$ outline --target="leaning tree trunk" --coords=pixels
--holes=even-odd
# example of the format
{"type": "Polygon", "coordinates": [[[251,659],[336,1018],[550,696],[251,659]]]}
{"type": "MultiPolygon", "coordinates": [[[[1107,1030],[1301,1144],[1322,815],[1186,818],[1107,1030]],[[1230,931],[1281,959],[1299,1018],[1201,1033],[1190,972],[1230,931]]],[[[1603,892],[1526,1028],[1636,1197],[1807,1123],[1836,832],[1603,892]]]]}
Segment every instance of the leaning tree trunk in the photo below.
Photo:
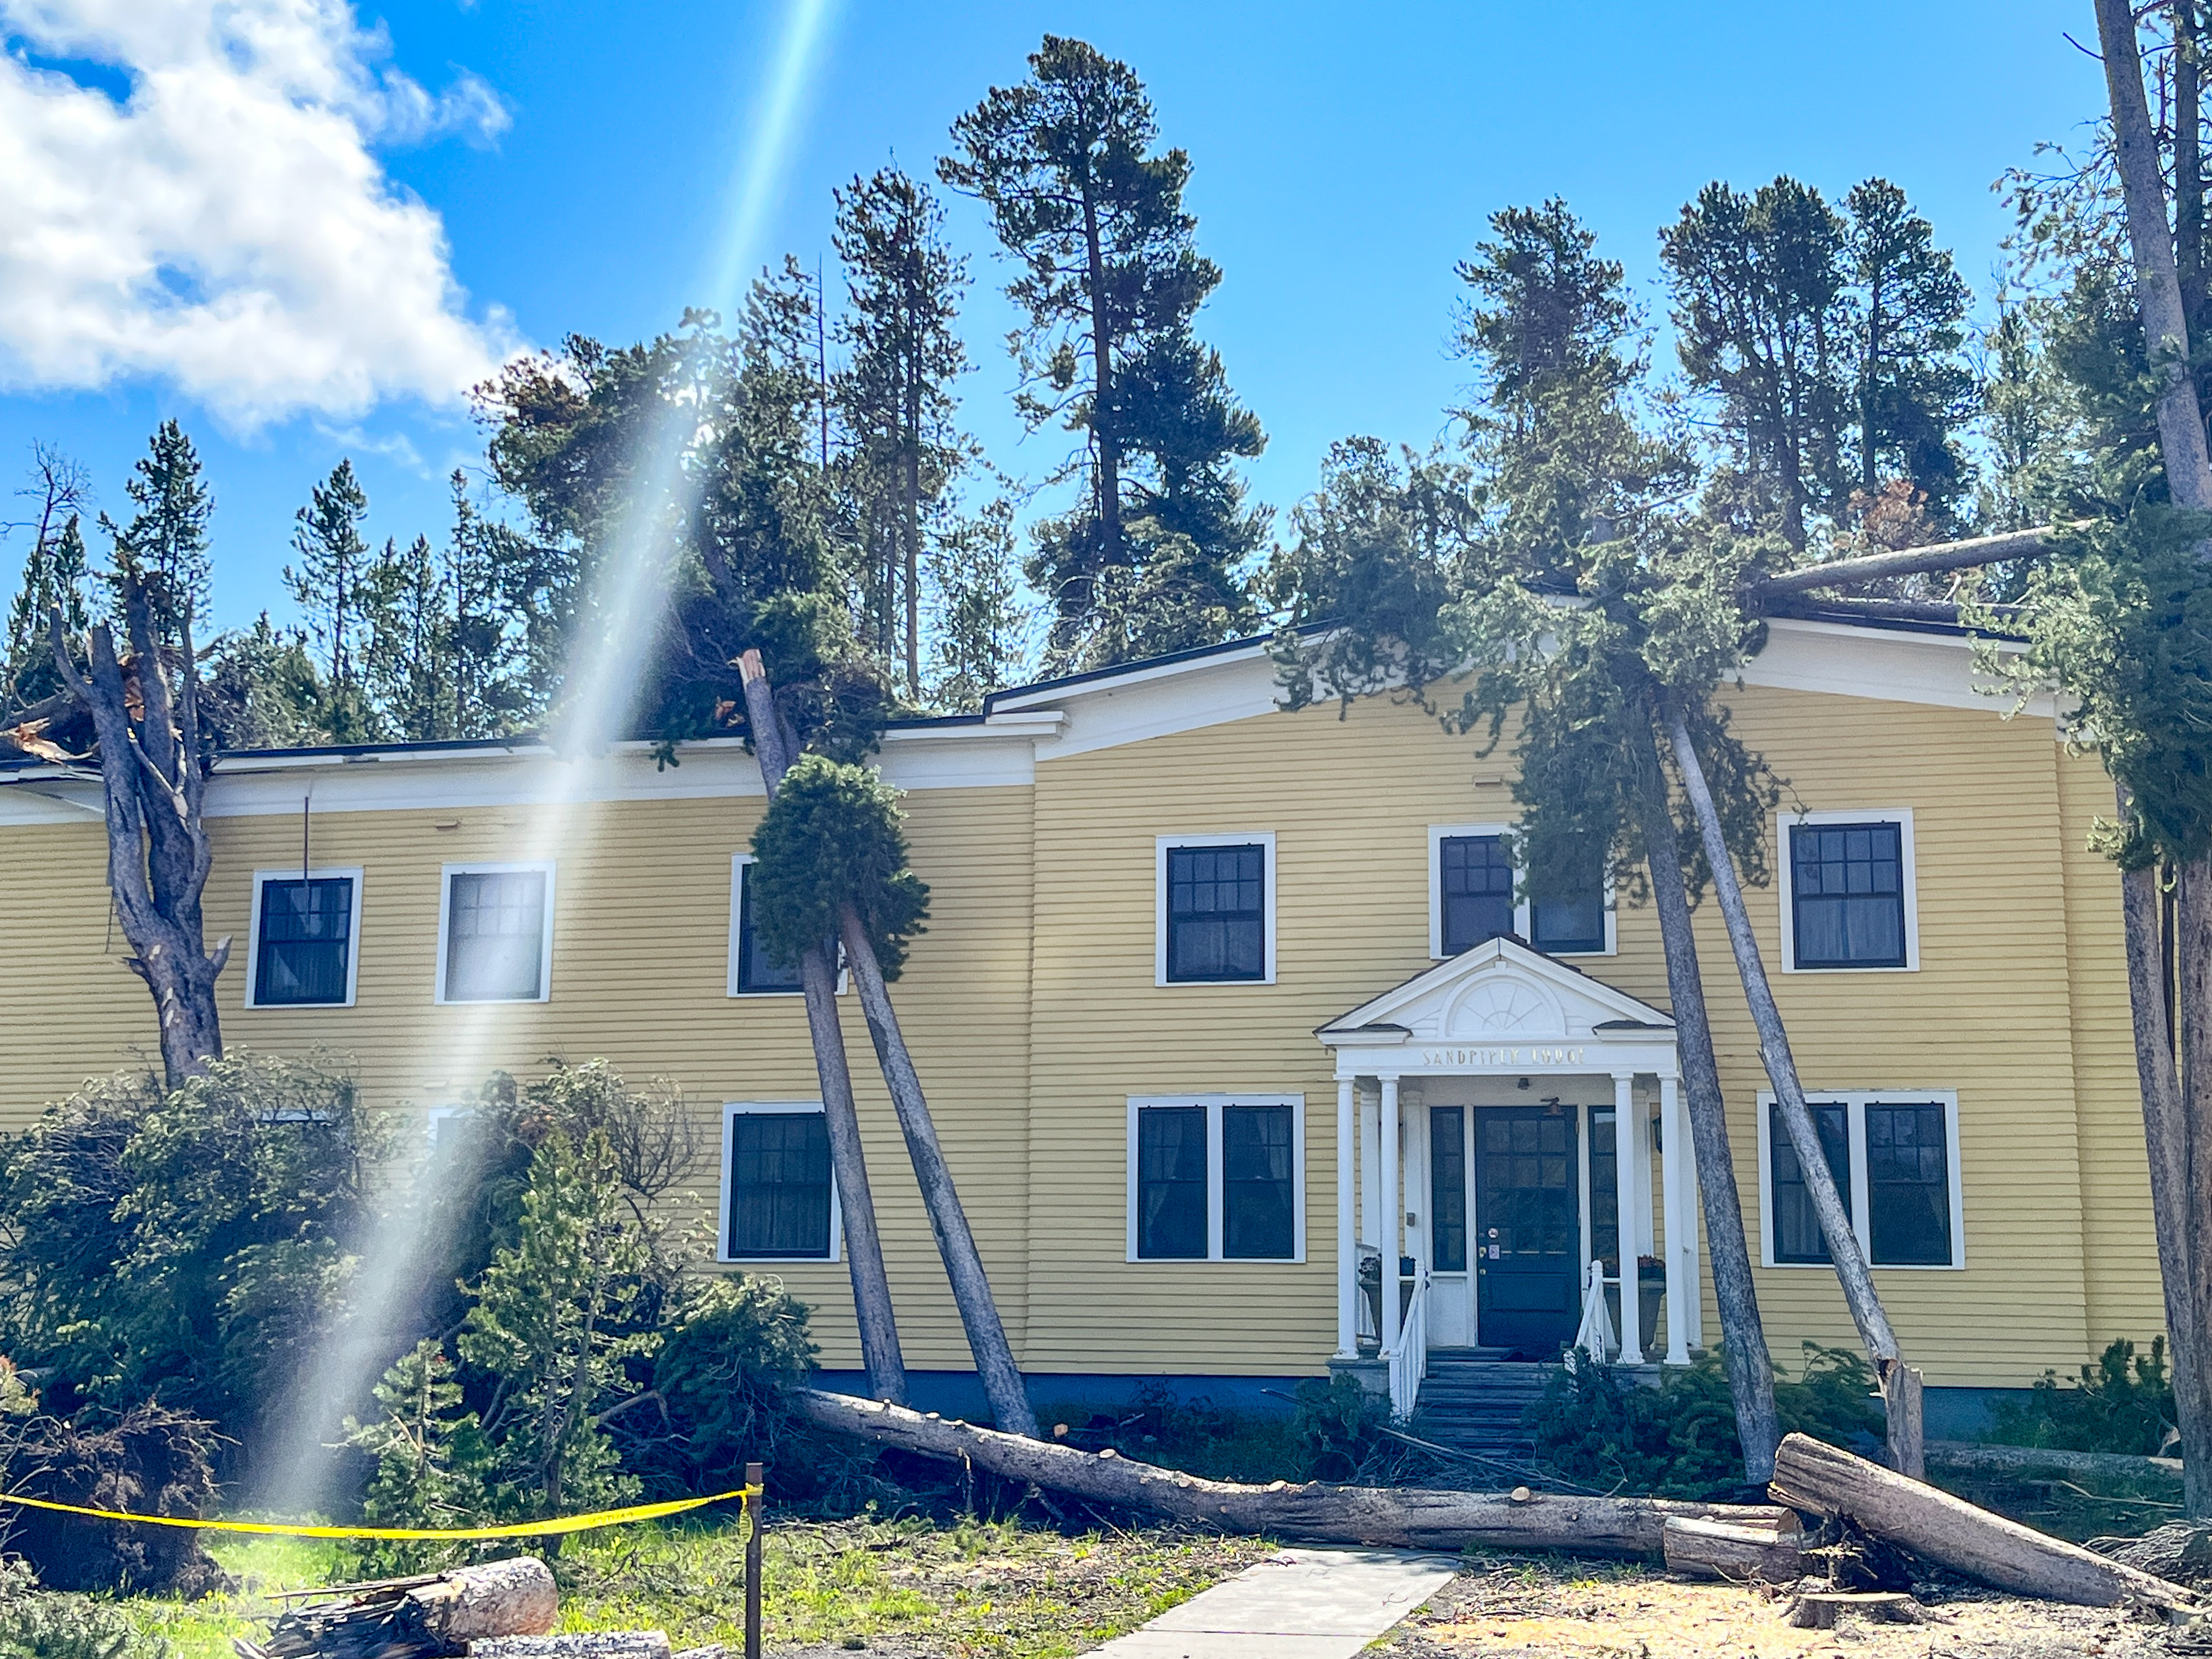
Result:
{"type": "Polygon", "coordinates": [[[841,931],[848,963],[877,1054],[908,1144],[909,1154],[982,1386],[999,1426],[1007,1432],[1036,1437],[1037,1424],[1010,1347],[973,1235],[934,1129],[932,1116],[902,1033],[872,944],[853,904],[842,907],[841,931]]]}
{"type": "Polygon", "coordinates": [[[1720,819],[1685,716],[1678,707],[1665,714],[1671,749],[1697,821],[1744,992],[1759,1035],[1761,1054],[1847,1304],[1887,1401],[1892,1452],[1900,1470],[1917,1476],[1922,1468],[1917,1412],[1909,1407],[1911,1381],[1830,1170],[1796,1072],[1786,1030],[1767,977],[1720,819]]]}
{"type": "Polygon", "coordinates": [[[182,618],[177,685],[173,693],[153,621],[149,582],[142,574],[124,572],[125,623],[133,658],[119,662],[106,623],[89,630],[89,678],[77,670],[57,608],[47,618],[54,659],[65,684],[91,714],[98,739],[108,847],[108,881],[119,926],[136,954],[125,963],[147,984],[155,1001],[166,1082],[173,1089],[223,1051],[214,986],[229,957],[230,938],[205,951],[201,901],[213,858],[204,824],[205,770],[199,739],[196,664],[188,616],[182,618]]]}
{"type": "MultiPolygon", "coordinates": [[[[2191,1516],[2212,1516],[2212,1377],[2207,1376],[2212,1313],[2212,1057],[2190,1038],[2209,1017],[2203,973],[2190,970],[2212,951],[2212,861],[2200,855],[2180,870],[2174,955],[2183,971],[2172,988],[2183,1029],[2179,1068],[2165,1012],[2166,984],[2157,896],[2148,874],[2130,874],[2123,908],[2138,1073],[2142,1091],[2155,1231],[2160,1239],[2185,1468],[2185,1502],[2191,1516]]],[[[2185,509],[2212,513],[2212,471],[2201,406],[2189,366],[2190,343],[2184,296],[2168,223],[2166,189],[2143,83],[2135,14],[2130,0],[2095,0],[2139,307],[2150,364],[2163,381],[2156,409],[2161,454],[2171,498],[2185,509]]]]}
{"type": "MultiPolygon", "coordinates": [[[[824,1118],[836,1176],[842,1233],[865,1368],[874,1397],[903,1406],[908,1397],[906,1379],[837,1006],[834,942],[827,941],[804,952],[799,966],[810,1036],[824,1100],[824,1118]]],[[[758,652],[748,650],[738,661],[748,718],[767,793],[772,800],[792,761],[794,747],[783,725],[758,652]]]]}
{"type": "Polygon", "coordinates": [[[1722,1352],[1749,1481],[1761,1484],[1771,1478],[1780,1434],[1771,1362],[1755,1292],[1721,1087],[1675,829],[1663,775],[1648,735],[1648,721],[1634,737],[1639,821],[1660,926],[1707,1239],[1723,1336],[1722,1352]]]}

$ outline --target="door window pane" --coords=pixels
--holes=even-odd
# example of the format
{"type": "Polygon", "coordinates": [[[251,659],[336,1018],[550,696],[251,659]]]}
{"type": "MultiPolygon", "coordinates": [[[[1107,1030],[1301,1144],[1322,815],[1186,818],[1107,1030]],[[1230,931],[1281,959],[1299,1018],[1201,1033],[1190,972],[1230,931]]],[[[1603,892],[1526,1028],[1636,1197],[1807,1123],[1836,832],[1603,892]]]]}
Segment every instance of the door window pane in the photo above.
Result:
{"type": "Polygon", "coordinates": [[[765,1258],[827,1259],[830,1253],[830,1159],[825,1119],[821,1112],[740,1112],[731,1115],[731,1186],[726,1255],[737,1259],[765,1258]]]}
{"type": "Polygon", "coordinates": [[[1168,848],[1167,976],[1170,981],[1245,981],[1265,978],[1265,846],[1255,845],[1168,848]]]}
{"type": "Polygon", "coordinates": [[[796,963],[787,966],[774,962],[760,947],[753,921],[753,884],[750,878],[751,864],[738,866],[738,990],[750,993],[787,992],[799,989],[802,982],[796,963]]]}
{"type": "Polygon", "coordinates": [[[1292,1108],[1282,1105],[1253,1106],[1230,1104],[1223,1108],[1224,1214],[1223,1255],[1231,1259],[1290,1259],[1295,1255],[1295,1202],[1292,1108]]]}
{"type": "Polygon", "coordinates": [[[1489,939],[1513,932],[1515,913],[1513,871],[1500,836],[1443,836],[1438,843],[1443,954],[1455,956],[1489,939]]]}
{"type": "Polygon", "coordinates": [[[1441,1272],[1463,1272],[1467,1267],[1467,1175],[1462,1107],[1436,1107],[1430,1109],[1433,1267],[1441,1272]]]}
{"type": "MultiPolygon", "coordinates": [[[[1830,1256],[1805,1183],[1804,1174],[1778,1103],[1770,1106],[1771,1189],[1773,1200],[1772,1239],[1774,1260],[1778,1263],[1828,1263],[1830,1256]]],[[[1844,1104],[1817,1102],[1808,1104],[1829,1170],[1847,1212],[1851,1208],[1848,1115],[1844,1104]]]]}
{"type": "Polygon", "coordinates": [[[1869,1103],[1865,1109],[1870,1259],[1875,1265],[1953,1265],[1948,1136],[1942,1104],[1869,1103]]]}
{"type": "Polygon", "coordinates": [[[1608,1107],[1591,1110],[1589,1164],[1592,1251],[1609,1276],[1619,1273],[1619,1210],[1618,1166],[1615,1109],[1608,1107]]]}
{"type": "Polygon", "coordinates": [[[1207,1255],[1206,1110],[1203,1106],[1139,1109],[1138,1117],[1138,1255],[1142,1259],[1204,1259],[1207,1255]]]}
{"type": "Polygon", "coordinates": [[[538,1000],[544,991],[542,984],[546,875],[543,871],[457,873],[451,878],[446,994],[448,1001],[538,1000]]]}
{"type": "Polygon", "coordinates": [[[1893,822],[1837,825],[1795,825],[1790,829],[1795,965],[1799,968],[1898,967],[1906,965],[1900,826],[1893,822]]]}
{"type": "Polygon", "coordinates": [[[347,1000],[354,883],[350,878],[262,882],[253,999],[258,1006],[342,1004],[347,1000]]]}

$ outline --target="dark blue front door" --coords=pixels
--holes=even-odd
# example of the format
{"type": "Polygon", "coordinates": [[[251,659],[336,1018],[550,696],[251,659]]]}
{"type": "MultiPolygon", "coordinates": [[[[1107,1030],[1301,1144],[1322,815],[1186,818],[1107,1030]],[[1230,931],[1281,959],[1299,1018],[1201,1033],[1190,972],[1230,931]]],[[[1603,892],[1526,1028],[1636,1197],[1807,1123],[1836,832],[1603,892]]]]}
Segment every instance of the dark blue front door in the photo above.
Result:
{"type": "Polygon", "coordinates": [[[1579,1322],[1578,1279],[1579,1237],[1575,1109],[1570,1106],[1478,1108],[1475,1117],[1475,1224],[1478,1340],[1486,1346],[1518,1349],[1547,1358],[1572,1340],[1579,1322]]]}

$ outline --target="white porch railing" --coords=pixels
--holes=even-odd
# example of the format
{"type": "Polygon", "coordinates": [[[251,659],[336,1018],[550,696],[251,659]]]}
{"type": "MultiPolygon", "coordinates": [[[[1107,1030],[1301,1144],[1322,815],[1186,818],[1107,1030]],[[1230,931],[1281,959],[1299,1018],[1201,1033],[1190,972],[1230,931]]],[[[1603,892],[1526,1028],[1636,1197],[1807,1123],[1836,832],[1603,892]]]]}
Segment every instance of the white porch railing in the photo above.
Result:
{"type": "Polygon", "coordinates": [[[1401,1322],[1398,1344],[1389,1354],[1389,1378],[1393,1419],[1401,1421],[1412,1415],[1426,1370],[1425,1301],[1430,1285],[1430,1273],[1425,1263],[1417,1265],[1413,1291],[1401,1322]]]}
{"type": "Polygon", "coordinates": [[[1607,1283],[1601,1262],[1594,1259],[1589,1266],[1582,1317],[1572,1346],[1588,1354],[1601,1364],[1609,1363],[1620,1350],[1607,1303],[1606,1291],[1607,1283]]]}

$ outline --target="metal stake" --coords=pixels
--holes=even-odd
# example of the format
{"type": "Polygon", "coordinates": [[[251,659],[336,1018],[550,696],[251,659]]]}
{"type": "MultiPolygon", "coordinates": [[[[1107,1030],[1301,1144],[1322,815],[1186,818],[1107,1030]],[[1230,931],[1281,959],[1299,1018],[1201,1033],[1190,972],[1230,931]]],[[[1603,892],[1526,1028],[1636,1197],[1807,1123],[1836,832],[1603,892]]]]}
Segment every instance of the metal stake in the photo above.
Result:
{"type": "Polygon", "coordinates": [[[754,1462],[745,1466],[744,1481],[747,1487],[746,1512],[750,1524],[745,1547],[745,1572],[744,1649],[745,1659],[763,1659],[762,1601],[763,1570],[764,1465],[754,1462]]]}

